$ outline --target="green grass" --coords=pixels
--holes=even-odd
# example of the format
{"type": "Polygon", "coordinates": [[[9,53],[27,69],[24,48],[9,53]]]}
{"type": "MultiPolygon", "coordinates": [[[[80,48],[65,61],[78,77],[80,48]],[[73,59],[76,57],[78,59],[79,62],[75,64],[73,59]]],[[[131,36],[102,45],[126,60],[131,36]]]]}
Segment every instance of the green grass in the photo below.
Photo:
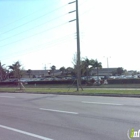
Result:
{"type": "MultiPolygon", "coordinates": [[[[92,86],[82,85],[84,89],[85,88],[139,88],[140,90],[140,84],[107,84],[109,85],[105,85],[95,86],[97,85],[92,86]]],[[[35,85],[28,85],[28,84],[24,86],[27,88],[76,88],[76,85],[69,84],[71,85],[67,84],[54,84],[56,85],[52,84],[47,84],[49,85],[46,84],[42,85],[44,84],[40,85],[41,84],[35,85]]],[[[4,86],[0,85],[0,88],[5,88],[3,87],[7,88],[14,87],[16,88],[16,86],[14,85],[6,85],[4,86]]]]}
{"type": "Polygon", "coordinates": [[[112,89],[108,88],[110,89],[98,88],[84,88],[83,92],[80,88],[80,91],[78,92],[77,93],[76,88],[69,88],[71,89],[67,88],[26,88],[22,91],[18,89],[20,88],[14,87],[10,88],[10,87],[8,88],[0,88],[0,92],[17,92],[38,93],[56,93],[60,94],[58,93],[62,94],[60,93],[67,94],[91,94],[89,95],[96,94],[137,94],[137,95],[139,94],[140,96],[140,89],[112,89]]]}

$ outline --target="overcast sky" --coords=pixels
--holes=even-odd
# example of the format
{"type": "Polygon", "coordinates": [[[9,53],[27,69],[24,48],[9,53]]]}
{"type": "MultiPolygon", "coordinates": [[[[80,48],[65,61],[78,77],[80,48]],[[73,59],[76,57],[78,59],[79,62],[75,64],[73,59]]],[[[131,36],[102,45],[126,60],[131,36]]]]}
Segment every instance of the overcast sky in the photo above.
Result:
{"type": "MultiPolygon", "coordinates": [[[[75,13],[68,14],[68,12],[75,10],[75,3],[69,4],[70,0],[0,0],[0,60],[3,64],[10,65],[19,60],[25,69],[44,69],[45,65],[48,70],[54,64],[58,70],[62,66],[68,67],[69,66],[73,66],[72,63],[73,56],[76,52],[76,21],[69,23],[69,21],[75,19],[75,13]]],[[[104,68],[108,67],[107,66],[107,59],[108,57],[109,67],[122,67],[128,70],[135,70],[140,71],[139,57],[140,47],[140,0],[79,0],[79,9],[80,29],[80,33],[81,57],[87,57],[90,59],[96,59],[101,62],[104,68]]]]}

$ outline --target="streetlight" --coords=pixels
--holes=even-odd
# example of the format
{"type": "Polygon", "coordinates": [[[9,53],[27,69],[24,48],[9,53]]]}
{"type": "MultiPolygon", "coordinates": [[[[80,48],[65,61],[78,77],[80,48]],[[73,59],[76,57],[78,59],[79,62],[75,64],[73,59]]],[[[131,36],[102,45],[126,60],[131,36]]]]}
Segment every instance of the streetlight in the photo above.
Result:
{"type": "MultiPolygon", "coordinates": [[[[107,59],[107,68],[109,68],[109,58],[112,58],[110,56],[105,58],[107,59]]],[[[104,57],[105,57],[105,56],[104,55],[104,57]]]]}
{"type": "MultiPolygon", "coordinates": [[[[107,59],[107,69],[108,73],[107,76],[109,79],[109,58],[112,58],[110,56],[105,58],[107,59]]],[[[104,57],[105,57],[105,56],[104,55],[104,57]]]]}

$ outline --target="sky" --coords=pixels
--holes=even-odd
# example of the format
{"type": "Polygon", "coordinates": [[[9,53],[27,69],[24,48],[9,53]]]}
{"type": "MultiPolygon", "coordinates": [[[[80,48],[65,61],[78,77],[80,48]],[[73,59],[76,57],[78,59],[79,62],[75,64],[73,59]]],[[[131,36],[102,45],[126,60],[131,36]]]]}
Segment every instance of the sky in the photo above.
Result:
{"type": "MultiPolygon", "coordinates": [[[[76,21],[68,22],[76,18],[76,12],[70,13],[68,12],[75,10],[75,3],[69,4],[70,0],[0,0],[0,59],[1,63],[7,66],[11,65],[17,61],[20,61],[24,69],[45,69],[49,69],[54,64],[58,70],[61,66],[68,67],[73,67],[73,58],[77,51],[76,34],[76,21]]],[[[80,37],[80,42],[81,58],[97,59],[98,61],[102,63],[103,68],[111,68],[122,67],[127,70],[135,70],[140,71],[139,57],[140,45],[140,0],[78,0],[79,4],[79,15],[80,37]],[[107,64],[107,58],[108,60],[108,67],[107,64]]]]}

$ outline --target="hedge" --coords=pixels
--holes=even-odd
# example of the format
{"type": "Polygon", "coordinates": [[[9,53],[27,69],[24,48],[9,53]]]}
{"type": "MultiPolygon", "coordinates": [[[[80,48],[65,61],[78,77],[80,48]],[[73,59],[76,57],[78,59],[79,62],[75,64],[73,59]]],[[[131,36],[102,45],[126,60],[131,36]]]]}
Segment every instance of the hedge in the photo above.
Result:
{"type": "MultiPolygon", "coordinates": [[[[66,81],[31,81],[25,82],[29,85],[33,85],[38,84],[36,85],[41,84],[39,85],[47,84],[45,85],[49,84],[47,85],[56,84],[54,85],[59,84],[76,84],[77,83],[75,80],[75,82],[72,80],[68,80],[66,81]]],[[[9,86],[14,85],[18,85],[18,83],[16,82],[0,82],[0,85],[11,85],[9,86]]],[[[86,82],[87,81],[82,81],[82,84],[85,84],[86,82]]]]}
{"type": "Polygon", "coordinates": [[[140,84],[140,79],[109,79],[108,82],[108,84],[140,84]]]}

